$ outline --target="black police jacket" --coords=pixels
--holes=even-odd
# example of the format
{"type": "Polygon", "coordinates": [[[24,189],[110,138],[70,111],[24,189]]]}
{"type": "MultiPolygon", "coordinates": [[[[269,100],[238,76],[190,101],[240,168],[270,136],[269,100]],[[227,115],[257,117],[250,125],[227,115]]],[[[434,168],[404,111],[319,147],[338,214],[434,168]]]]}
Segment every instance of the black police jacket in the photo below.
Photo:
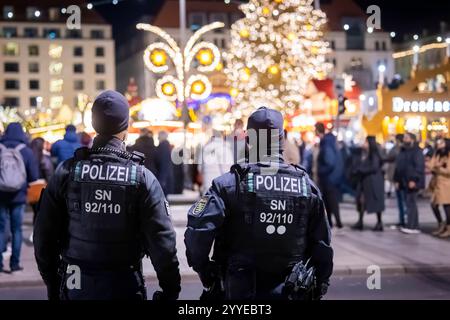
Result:
{"type": "MultiPolygon", "coordinates": [[[[71,204],[68,195],[70,186],[73,182],[73,167],[79,162],[76,157],[66,161],[59,166],[49,183],[41,198],[40,209],[36,219],[34,230],[34,239],[35,255],[39,271],[48,288],[49,296],[55,296],[59,288],[58,268],[60,267],[62,260],[78,254],[83,257],[83,243],[77,239],[69,239],[77,232],[82,234],[83,228],[87,228],[91,226],[82,224],[75,227],[68,222],[71,218],[69,213],[71,204]],[[74,251],[72,243],[77,243],[74,251]],[[77,231],[68,230],[69,226],[77,231]]],[[[138,254],[136,263],[140,263],[140,259],[145,255],[149,256],[157,274],[160,286],[167,297],[177,298],[181,289],[180,282],[179,264],[176,254],[176,236],[169,215],[169,207],[162,190],[157,180],[151,172],[143,166],[139,165],[140,176],[133,208],[137,223],[134,229],[142,252],[138,254]]],[[[103,148],[117,150],[125,152],[125,147],[122,141],[116,138],[107,138],[99,136],[94,139],[93,149],[103,148]]],[[[88,210],[91,215],[99,212],[119,216],[114,210],[119,209],[113,204],[115,199],[111,201],[105,201],[104,206],[99,206],[97,212],[94,205],[84,203],[83,210],[88,210]]],[[[95,242],[88,238],[91,242],[86,244],[86,250],[93,253],[90,257],[85,255],[83,259],[88,261],[76,261],[94,267],[97,260],[96,254],[101,254],[101,251],[96,251],[95,242]]],[[[101,223],[98,214],[95,219],[87,222],[101,223]]],[[[87,195],[87,199],[95,199],[96,195],[91,196],[87,195]]],[[[99,247],[102,242],[99,238],[99,247]]],[[[121,220],[111,220],[116,222],[121,220]]],[[[114,269],[114,265],[109,267],[114,269]]]]}
{"type": "MultiPolygon", "coordinates": [[[[214,266],[219,265],[223,275],[231,265],[237,268],[245,267],[242,263],[250,257],[262,256],[253,267],[264,272],[277,269],[277,263],[286,263],[286,269],[296,263],[295,258],[302,259],[310,258],[316,269],[317,280],[321,284],[327,284],[333,269],[333,251],[330,244],[331,236],[323,202],[319,190],[304,172],[301,179],[294,178],[290,181],[289,174],[283,175],[269,176],[265,182],[261,177],[252,177],[251,183],[245,183],[246,187],[253,189],[265,184],[268,190],[263,191],[264,194],[249,206],[237,187],[243,184],[232,169],[231,171],[215,179],[207,193],[189,210],[187,229],[185,233],[186,252],[189,265],[198,273],[205,287],[209,287],[218,271],[214,266]],[[302,199],[299,206],[295,205],[296,201],[289,202],[289,197],[302,199]],[[209,254],[214,243],[214,249],[211,259],[209,254]],[[287,202],[287,208],[275,208],[279,205],[283,206],[287,202]],[[270,213],[271,207],[280,213],[270,213]],[[238,256],[237,262],[232,256],[238,256]],[[279,200],[287,199],[285,203],[279,200]]],[[[271,163],[287,171],[292,170],[292,166],[285,164],[281,156],[279,162],[271,163]]]]}

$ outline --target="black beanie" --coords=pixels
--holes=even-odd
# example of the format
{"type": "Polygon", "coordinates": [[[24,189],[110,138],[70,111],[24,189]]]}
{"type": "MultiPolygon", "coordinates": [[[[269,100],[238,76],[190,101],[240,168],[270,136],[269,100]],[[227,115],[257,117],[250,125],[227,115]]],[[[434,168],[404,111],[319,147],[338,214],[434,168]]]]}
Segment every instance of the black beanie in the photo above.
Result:
{"type": "Polygon", "coordinates": [[[128,128],[129,120],[129,106],[128,102],[124,96],[116,91],[108,90],[99,95],[94,102],[92,109],[92,126],[98,134],[105,135],[113,135],[122,132],[128,128]]]}
{"type": "Polygon", "coordinates": [[[252,113],[248,120],[247,130],[252,129],[256,130],[265,129],[270,130],[274,129],[279,131],[280,137],[284,135],[284,122],[282,114],[278,111],[265,107],[261,107],[252,113]]]}

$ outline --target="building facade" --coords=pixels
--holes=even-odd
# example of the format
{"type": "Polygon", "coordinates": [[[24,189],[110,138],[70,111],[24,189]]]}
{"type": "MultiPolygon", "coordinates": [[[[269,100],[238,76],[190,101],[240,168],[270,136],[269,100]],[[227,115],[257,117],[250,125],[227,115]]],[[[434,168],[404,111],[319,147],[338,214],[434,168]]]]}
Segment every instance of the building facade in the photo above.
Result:
{"type": "MultiPolygon", "coordinates": [[[[367,15],[353,0],[321,0],[320,8],[326,13],[329,21],[326,37],[332,50],[328,60],[334,67],[330,78],[340,76],[344,73],[351,74],[360,86],[365,90],[374,89],[379,79],[379,68],[382,64],[385,68],[384,75],[388,81],[394,76],[394,64],[391,38],[388,32],[380,30],[368,30],[366,25],[367,15]]],[[[144,97],[155,96],[154,87],[159,77],[146,70],[142,57],[145,49],[149,44],[158,40],[153,34],[137,31],[135,35],[117,50],[117,82],[118,90],[125,91],[130,77],[135,78],[144,97]]],[[[187,0],[187,20],[188,38],[196,30],[202,26],[215,21],[225,22],[225,28],[214,32],[205,34],[204,39],[215,43],[221,50],[226,51],[230,42],[230,26],[243,16],[236,3],[225,4],[222,0],[209,0],[205,1],[197,0],[187,0]]],[[[179,12],[178,1],[166,0],[160,11],[153,18],[147,17],[141,22],[150,23],[167,31],[174,39],[179,40],[179,12]]],[[[318,0],[315,5],[319,5],[318,0]]]]}
{"type": "Polygon", "coordinates": [[[77,107],[78,95],[83,94],[92,99],[99,93],[106,89],[115,89],[115,60],[114,41],[112,37],[112,28],[93,10],[88,10],[85,4],[80,4],[81,14],[81,29],[68,29],[67,20],[70,15],[67,10],[72,1],[29,1],[15,0],[3,4],[0,9],[0,105],[25,109],[37,107],[56,109],[66,106],[73,108],[77,107]]]}

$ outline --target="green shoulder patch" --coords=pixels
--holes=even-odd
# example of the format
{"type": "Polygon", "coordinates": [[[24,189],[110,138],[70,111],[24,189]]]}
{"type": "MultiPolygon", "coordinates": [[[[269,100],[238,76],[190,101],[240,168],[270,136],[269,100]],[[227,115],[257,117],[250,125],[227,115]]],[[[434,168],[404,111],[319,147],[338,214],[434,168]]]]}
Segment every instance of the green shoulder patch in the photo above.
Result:
{"type": "Polygon", "coordinates": [[[197,216],[201,215],[204,211],[209,200],[209,197],[207,196],[203,196],[195,205],[195,206],[192,212],[192,215],[197,216]]]}

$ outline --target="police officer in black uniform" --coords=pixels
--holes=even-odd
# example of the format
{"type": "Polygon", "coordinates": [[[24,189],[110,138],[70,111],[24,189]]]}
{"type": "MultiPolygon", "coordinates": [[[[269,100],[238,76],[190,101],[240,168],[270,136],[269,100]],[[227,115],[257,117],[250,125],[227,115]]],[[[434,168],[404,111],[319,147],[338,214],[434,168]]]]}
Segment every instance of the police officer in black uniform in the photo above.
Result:
{"type": "MultiPolygon", "coordinates": [[[[282,159],[283,134],[283,118],[280,112],[263,107],[254,112],[248,120],[247,135],[247,163],[237,164],[232,167],[230,172],[216,178],[208,192],[189,210],[187,228],[185,235],[188,263],[198,273],[205,288],[210,289],[217,286],[221,277],[226,299],[284,299],[288,296],[280,289],[293,268],[298,262],[310,259],[316,270],[317,287],[314,298],[319,299],[326,293],[333,266],[333,251],[330,245],[330,231],[320,193],[302,168],[287,164],[282,159]],[[209,255],[214,242],[214,248],[211,259],[209,255]]],[[[221,294],[211,294],[217,297],[221,294]]]]}
{"type": "Polygon", "coordinates": [[[35,223],[34,238],[35,255],[40,273],[47,287],[49,299],[85,300],[90,299],[146,299],[146,290],[142,273],[142,259],[145,254],[149,256],[156,271],[162,291],[158,291],[157,298],[162,299],[177,299],[180,291],[180,280],[179,265],[176,254],[176,238],[169,214],[169,207],[162,190],[154,175],[142,165],[144,159],[141,154],[127,152],[124,144],[127,134],[129,119],[129,108],[127,100],[121,94],[114,91],[105,91],[96,98],[92,110],[92,124],[98,135],[94,140],[92,149],[83,148],[76,151],[74,157],[61,164],[41,197],[40,210],[35,223]]]}

